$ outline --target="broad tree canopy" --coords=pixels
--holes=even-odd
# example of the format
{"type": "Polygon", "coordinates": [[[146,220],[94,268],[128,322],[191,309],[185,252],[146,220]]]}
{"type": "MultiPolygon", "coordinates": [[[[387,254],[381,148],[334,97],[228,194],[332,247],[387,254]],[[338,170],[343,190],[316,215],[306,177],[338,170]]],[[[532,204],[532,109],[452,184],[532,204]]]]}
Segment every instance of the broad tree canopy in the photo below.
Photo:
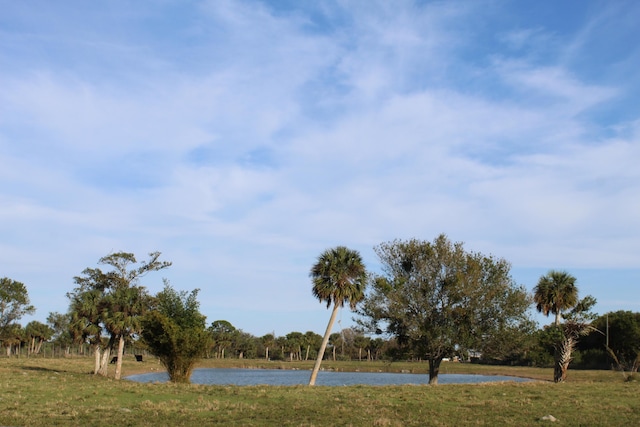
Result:
{"type": "Polygon", "coordinates": [[[26,314],[32,314],[36,309],[31,305],[26,287],[23,283],[5,277],[0,279],[0,339],[2,339],[4,333],[8,331],[14,323],[26,314]]]}
{"type": "Polygon", "coordinates": [[[441,235],[431,242],[414,239],[406,241],[397,240],[379,245],[375,249],[382,265],[382,274],[372,276],[371,289],[358,313],[362,316],[359,323],[371,331],[386,331],[417,358],[428,359],[430,366],[430,383],[437,383],[440,362],[443,358],[467,350],[482,351],[483,347],[491,338],[517,327],[528,320],[528,309],[531,300],[524,288],[516,286],[510,275],[510,265],[507,261],[478,253],[464,251],[463,243],[451,243],[445,235],[441,235]]]}

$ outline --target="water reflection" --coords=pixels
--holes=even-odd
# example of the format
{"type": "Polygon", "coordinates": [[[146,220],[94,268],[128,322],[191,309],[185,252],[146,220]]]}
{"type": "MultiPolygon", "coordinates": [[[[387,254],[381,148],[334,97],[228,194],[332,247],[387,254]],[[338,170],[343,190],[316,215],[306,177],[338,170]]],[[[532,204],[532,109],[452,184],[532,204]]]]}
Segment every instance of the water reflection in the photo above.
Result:
{"type": "MultiPolygon", "coordinates": [[[[205,368],[194,370],[190,381],[195,384],[220,385],[238,385],[242,386],[255,385],[303,385],[308,384],[310,371],[304,370],[288,370],[221,368],[205,368]]],[[[345,372],[338,372],[320,371],[315,385],[334,386],[359,385],[385,385],[428,384],[428,374],[389,373],[345,372]]],[[[531,381],[529,379],[505,376],[470,375],[461,374],[441,374],[438,378],[439,384],[477,383],[506,381],[519,382],[531,381]]],[[[139,382],[168,382],[168,375],[164,373],[149,373],[130,376],[126,379],[139,382]]]]}

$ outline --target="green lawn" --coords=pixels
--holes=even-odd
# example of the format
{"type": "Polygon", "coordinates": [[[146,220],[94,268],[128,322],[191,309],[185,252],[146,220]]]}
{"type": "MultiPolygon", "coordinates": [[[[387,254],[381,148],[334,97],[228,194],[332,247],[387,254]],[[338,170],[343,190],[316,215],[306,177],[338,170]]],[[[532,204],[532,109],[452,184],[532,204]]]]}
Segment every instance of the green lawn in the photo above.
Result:
{"type": "MultiPolygon", "coordinates": [[[[244,425],[349,426],[426,426],[473,425],[488,426],[503,425],[520,426],[545,424],[540,418],[549,414],[558,419],[557,426],[640,425],[640,381],[624,382],[621,374],[607,371],[570,371],[568,383],[556,384],[546,381],[468,385],[413,386],[291,387],[254,386],[250,387],[155,384],[142,384],[129,381],[117,381],[88,374],[92,367],[90,359],[5,359],[0,359],[0,425],[13,426],[166,426],[244,425]]],[[[514,375],[545,379],[553,377],[550,369],[497,367],[451,363],[443,365],[443,373],[470,373],[514,375]]],[[[426,364],[409,363],[327,362],[324,368],[344,370],[373,370],[425,372],[426,364]]],[[[233,366],[310,369],[311,362],[295,363],[227,360],[223,361],[204,361],[202,366],[233,366]]],[[[124,375],[160,368],[156,361],[138,363],[126,360],[124,364],[124,375]]]]}

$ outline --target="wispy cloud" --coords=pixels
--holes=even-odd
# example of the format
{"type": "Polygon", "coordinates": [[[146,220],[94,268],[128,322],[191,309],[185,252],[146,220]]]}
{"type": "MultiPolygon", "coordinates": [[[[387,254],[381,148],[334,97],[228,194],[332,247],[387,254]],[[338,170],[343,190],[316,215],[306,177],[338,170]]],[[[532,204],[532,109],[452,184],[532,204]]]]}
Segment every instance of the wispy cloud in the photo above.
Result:
{"type": "Polygon", "coordinates": [[[40,9],[13,3],[0,20],[0,97],[0,189],[3,274],[26,282],[42,319],[50,311],[64,311],[64,293],[72,288],[72,277],[111,251],[161,251],[175,264],[166,274],[177,287],[202,288],[203,307],[210,320],[223,317],[256,334],[285,327],[296,316],[296,329],[322,329],[325,315],[310,295],[307,272],[316,255],[330,245],[345,244],[361,251],[373,269],[376,263],[371,247],[387,239],[416,237],[430,240],[442,231],[471,248],[507,258],[518,267],[637,268],[640,177],[633,162],[640,157],[639,109],[628,98],[640,85],[635,76],[640,57],[631,37],[638,30],[622,22],[629,41],[615,46],[615,55],[595,39],[622,40],[612,35],[623,16],[617,9],[587,1],[582,20],[559,30],[556,22],[530,22],[516,4],[416,2],[326,2],[288,5],[265,2],[202,1],[185,4],[51,6],[45,1],[40,9]],[[279,325],[263,325],[258,316],[267,316],[279,325]],[[605,72],[604,60],[616,71],[605,72]],[[59,294],[55,305],[46,301],[59,294]]]}

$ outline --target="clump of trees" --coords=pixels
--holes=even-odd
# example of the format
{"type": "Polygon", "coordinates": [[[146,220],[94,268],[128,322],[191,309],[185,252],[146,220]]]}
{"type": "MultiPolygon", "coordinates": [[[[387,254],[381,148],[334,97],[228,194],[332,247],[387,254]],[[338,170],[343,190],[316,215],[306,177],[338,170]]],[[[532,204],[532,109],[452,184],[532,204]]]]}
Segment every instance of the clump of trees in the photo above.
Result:
{"type": "Polygon", "coordinates": [[[23,315],[34,313],[24,284],[7,278],[0,279],[0,340],[8,356],[26,351],[28,356],[41,354],[48,344],[60,346],[67,355],[73,344],[79,344],[81,354],[88,343],[95,358],[94,374],[106,375],[111,353],[116,352],[116,378],[120,378],[125,344],[144,345],[166,367],[172,381],[188,383],[195,361],[201,357],[264,358],[268,360],[299,361],[317,358],[310,380],[312,386],[324,357],[340,360],[425,360],[429,362],[430,383],[436,384],[442,359],[452,357],[489,363],[554,366],[554,382],[565,382],[569,365],[585,368],[616,368],[630,379],[640,366],[640,313],[618,311],[596,318],[590,311],[596,301],[591,295],[579,300],[576,278],[564,271],[551,271],[540,278],[532,296],[512,281],[509,263],[502,259],[464,250],[463,243],[452,243],[442,234],[432,242],[416,240],[386,242],[374,248],[382,266],[381,274],[368,275],[359,253],[342,246],[323,251],[311,268],[312,294],[321,302],[333,308],[325,334],[293,331],[281,337],[273,333],[258,337],[236,328],[227,320],[216,320],[206,329],[206,317],[200,313],[196,289],[190,293],[175,290],[166,281],[164,289],[153,298],[139,282],[143,275],[169,267],[171,263],[159,260],[160,252],[151,253],[148,260],[139,264],[133,254],[124,252],[112,253],[98,261],[107,268],[88,268],[74,279],[76,286],[68,295],[70,304],[68,313],[50,313],[46,325],[33,320],[24,328],[17,322],[23,315]],[[359,327],[331,333],[337,311],[345,305],[357,310],[359,327]],[[537,310],[555,319],[552,324],[541,329],[528,317],[528,309],[533,301],[537,310]]]}
{"type": "Polygon", "coordinates": [[[621,371],[628,378],[632,378],[640,367],[640,314],[629,311],[614,311],[601,316],[594,320],[592,324],[594,329],[579,343],[578,347],[581,357],[581,365],[588,368],[606,369],[611,368],[621,371]]]}
{"type": "Polygon", "coordinates": [[[516,285],[510,275],[510,266],[507,261],[465,250],[462,243],[453,243],[443,234],[431,242],[414,239],[406,241],[397,240],[379,245],[375,249],[382,266],[382,274],[371,276],[371,291],[367,296],[359,312],[361,316],[360,324],[370,331],[385,332],[395,338],[400,347],[417,358],[426,359],[429,364],[429,384],[437,384],[440,365],[443,359],[457,353],[471,351],[481,353],[488,349],[487,345],[509,334],[514,334],[530,322],[527,312],[531,300],[525,289],[516,285]]]}
{"type": "Polygon", "coordinates": [[[26,287],[22,282],[16,281],[6,277],[0,278],[0,339],[7,350],[7,356],[11,353],[12,346],[21,344],[22,338],[22,332],[21,327],[17,322],[22,316],[35,312],[35,308],[31,305],[26,287]]]}
{"type": "Polygon", "coordinates": [[[145,287],[139,283],[141,277],[148,273],[169,267],[172,263],[159,260],[160,252],[149,253],[149,260],[136,267],[137,261],[133,253],[119,252],[105,256],[99,260],[99,264],[108,266],[110,270],[104,271],[99,268],[86,268],[81,275],[74,278],[77,287],[67,295],[70,300],[71,328],[73,337],[80,342],[88,341],[93,348],[95,359],[94,374],[107,375],[108,364],[112,352],[117,344],[115,379],[120,379],[125,341],[129,340],[136,334],[141,332],[141,319],[150,306],[150,297],[145,287]],[[103,335],[106,331],[108,335],[108,342],[104,344],[103,335]]]}
{"type": "Polygon", "coordinates": [[[171,382],[184,383],[189,382],[196,361],[202,357],[210,346],[211,337],[206,328],[206,317],[199,312],[199,304],[197,300],[198,288],[189,293],[183,291],[179,292],[173,289],[166,280],[164,290],[158,293],[153,300],[152,307],[143,318],[141,324],[141,337],[151,353],[159,358],[160,362],[166,368],[171,382]]]}

